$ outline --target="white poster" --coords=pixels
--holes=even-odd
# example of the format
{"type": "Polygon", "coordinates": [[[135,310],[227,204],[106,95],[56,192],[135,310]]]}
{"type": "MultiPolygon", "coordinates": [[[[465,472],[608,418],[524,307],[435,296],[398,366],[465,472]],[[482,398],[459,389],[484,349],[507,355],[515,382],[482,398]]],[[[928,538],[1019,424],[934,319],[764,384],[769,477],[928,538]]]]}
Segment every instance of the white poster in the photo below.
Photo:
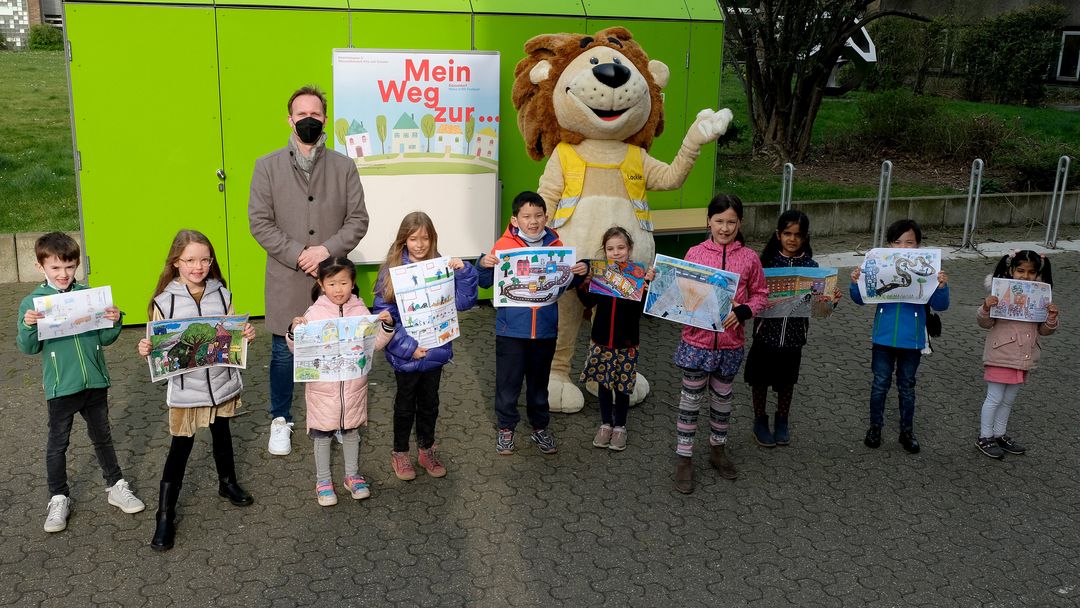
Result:
{"type": "Polygon", "coordinates": [[[370,219],[368,234],[349,256],[356,262],[381,263],[404,215],[413,211],[426,211],[439,232],[439,251],[453,257],[475,257],[489,248],[498,231],[498,150],[501,125],[499,106],[499,54],[494,52],[458,51],[400,51],[364,49],[335,49],[333,53],[334,101],[331,137],[337,150],[355,161],[363,186],[370,219]]]}
{"type": "Polygon", "coordinates": [[[91,331],[113,327],[114,322],[105,318],[105,308],[113,304],[110,286],[86,289],[33,298],[34,309],[46,316],[38,321],[38,339],[43,340],[80,334],[91,331]]]}
{"type": "Polygon", "coordinates": [[[499,260],[494,269],[494,283],[493,306],[498,307],[532,307],[549,305],[556,301],[564,288],[569,285],[574,277],[570,269],[576,262],[575,247],[527,247],[504,250],[498,250],[494,253],[499,260]]]}
{"type": "Polygon", "coordinates": [[[1052,289],[1049,284],[1035,281],[1022,281],[995,277],[992,281],[991,294],[998,298],[998,304],[990,309],[990,317],[1003,319],[1042,323],[1046,321],[1048,314],[1048,307],[1052,302],[1052,289]]]}
{"type": "Polygon", "coordinates": [[[447,343],[460,335],[456,308],[454,271],[449,267],[450,256],[394,267],[389,270],[401,324],[409,335],[417,340],[419,346],[429,350],[447,343]]]}
{"type": "Polygon", "coordinates": [[[938,286],[937,276],[941,269],[941,249],[876,248],[868,251],[861,269],[861,275],[858,282],[859,291],[864,303],[911,303],[926,304],[938,286]]]}
{"type": "Polygon", "coordinates": [[[376,339],[376,333],[381,324],[376,315],[366,315],[334,318],[326,320],[310,321],[293,327],[294,341],[294,382],[304,382],[345,381],[361,377],[370,372],[376,339]]]}

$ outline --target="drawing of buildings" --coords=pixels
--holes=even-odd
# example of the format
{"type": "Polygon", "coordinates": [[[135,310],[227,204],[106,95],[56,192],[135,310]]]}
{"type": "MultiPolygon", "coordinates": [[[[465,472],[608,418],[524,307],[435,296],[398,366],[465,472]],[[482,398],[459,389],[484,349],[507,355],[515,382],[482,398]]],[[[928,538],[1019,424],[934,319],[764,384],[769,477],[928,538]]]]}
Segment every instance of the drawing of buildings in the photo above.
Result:
{"type": "Polygon", "coordinates": [[[483,127],[475,136],[473,142],[474,156],[488,158],[497,158],[497,147],[498,137],[496,131],[491,127],[483,127]]]}
{"type": "Polygon", "coordinates": [[[397,121],[391,131],[391,151],[401,154],[417,152],[421,151],[420,144],[421,131],[412,116],[406,113],[402,113],[401,117],[397,121]]]}
{"type": "Polygon", "coordinates": [[[463,139],[462,130],[458,125],[447,123],[442,123],[437,128],[435,134],[435,151],[446,153],[460,153],[463,139]]]}
{"type": "Polygon", "coordinates": [[[354,118],[350,125],[346,137],[346,147],[348,156],[352,158],[360,158],[372,155],[372,149],[370,135],[362,123],[358,123],[354,118]]]}

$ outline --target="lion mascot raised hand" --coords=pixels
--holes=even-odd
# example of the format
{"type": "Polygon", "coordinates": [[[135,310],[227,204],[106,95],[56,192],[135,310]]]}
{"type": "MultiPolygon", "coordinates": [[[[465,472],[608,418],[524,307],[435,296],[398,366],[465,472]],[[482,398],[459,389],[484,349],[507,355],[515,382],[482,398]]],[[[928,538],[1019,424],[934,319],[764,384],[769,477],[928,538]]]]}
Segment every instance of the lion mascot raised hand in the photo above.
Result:
{"type": "MultiPolygon", "coordinates": [[[[645,191],[681,188],[703,147],[725,133],[732,118],[730,110],[701,110],[685,136],[681,148],[670,165],[651,157],[646,150],[663,128],[662,88],[667,84],[670,72],[664,63],[650,59],[628,30],[614,26],[591,36],[567,33],[539,35],[525,44],[526,57],[516,65],[512,97],[529,156],[536,160],[549,158],[537,189],[548,205],[549,226],[557,231],[564,245],[576,247],[579,257],[603,258],[600,240],[605,230],[616,225],[624,227],[634,240],[634,260],[651,265],[655,252],[652,222],[645,191]]],[[[558,339],[549,382],[550,411],[570,413],[582,409],[584,397],[569,375],[584,308],[574,293],[568,293],[559,299],[558,339]]],[[[649,384],[639,373],[631,403],[638,403],[648,394],[649,384]]]]}

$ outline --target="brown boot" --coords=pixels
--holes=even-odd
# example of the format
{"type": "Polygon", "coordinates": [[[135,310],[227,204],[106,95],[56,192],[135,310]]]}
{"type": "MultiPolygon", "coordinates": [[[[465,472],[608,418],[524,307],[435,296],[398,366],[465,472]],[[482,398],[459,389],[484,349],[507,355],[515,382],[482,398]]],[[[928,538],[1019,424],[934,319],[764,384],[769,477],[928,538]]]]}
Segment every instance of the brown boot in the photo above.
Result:
{"type": "Polygon", "coordinates": [[[694,479],[693,463],[691,457],[677,456],[675,475],[675,489],[682,494],[691,494],[694,490],[695,486],[694,479]]]}
{"type": "Polygon", "coordinates": [[[727,456],[725,452],[725,445],[713,445],[711,449],[710,463],[718,472],[721,478],[733,480],[737,478],[737,472],[735,466],[727,456]]]}

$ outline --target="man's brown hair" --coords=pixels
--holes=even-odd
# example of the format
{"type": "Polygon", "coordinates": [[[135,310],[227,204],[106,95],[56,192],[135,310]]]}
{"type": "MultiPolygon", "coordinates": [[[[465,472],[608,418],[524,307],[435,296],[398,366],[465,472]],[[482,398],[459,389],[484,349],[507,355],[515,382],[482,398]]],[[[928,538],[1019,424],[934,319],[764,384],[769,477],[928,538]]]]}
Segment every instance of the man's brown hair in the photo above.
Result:
{"type": "Polygon", "coordinates": [[[38,264],[43,264],[47,257],[55,256],[64,262],[79,261],[81,250],[79,244],[70,236],[61,232],[50,232],[37,239],[35,246],[35,252],[38,264]]]}
{"type": "Polygon", "coordinates": [[[316,85],[306,85],[295,91],[290,97],[288,103],[288,111],[291,116],[292,110],[292,104],[295,99],[300,96],[309,95],[317,97],[322,103],[324,117],[327,112],[327,101],[324,93],[316,85]]]}

